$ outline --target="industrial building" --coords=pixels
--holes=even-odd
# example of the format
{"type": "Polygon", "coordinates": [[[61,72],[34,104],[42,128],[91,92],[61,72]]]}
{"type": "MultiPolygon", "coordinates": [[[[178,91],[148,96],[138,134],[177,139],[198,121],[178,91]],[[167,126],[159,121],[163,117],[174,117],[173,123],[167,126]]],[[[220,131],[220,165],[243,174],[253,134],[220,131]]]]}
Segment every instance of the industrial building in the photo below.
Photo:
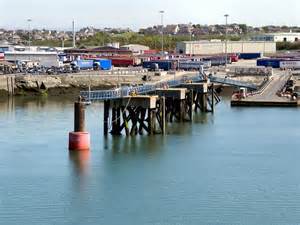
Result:
{"type": "Polygon", "coordinates": [[[38,64],[45,67],[57,67],[61,64],[59,62],[58,53],[56,52],[28,52],[8,51],[4,53],[5,55],[5,60],[11,62],[24,61],[28,61],[40,63],[38,64]]]}
{"type": "Polygon", "coordinates": [[[226,44],[227,46],[227,53],[259,53],[257,52],[264,53],[276,53],[276,42],[268,41],[228,41],[227,43],[224,41],[185,41],[183,42],[178,42],[176,48],[176,52],[180,54],[202,55],[221,54],[226,53],[226,44]]]}
{"type": "Polygon", "coordinates": [[[251,40],[254,41],[264,41],[281,42],[298,42],[300,39],[300,33],[295,33],[289,32],[291,33],[274,33],[258,35],[252,37],[251,40]]]}
{"type": "Polygon", "coordinates": [[[66,54],[73,55],[81,55],[86,54],[90,55],[109,56],[119,55],[126,56],[130,56],[132,55],[132,51],[127,49],[122,49],[109,46],[103,46],[105,47],[89,48],[80,48],[76,49],[76,48],[71,49],[67,49],[64,51],[66,54]]]}
{"type": "Polygon", "coordinates": [[[147,46],[136,44],[128,44],[130,45],[125,45],[121,46],[121,50],[122,49],[133,51],[131,52],[135,55],[140,55],[145,53],[145,51],[149,51],[151,49],[147,46]]]}

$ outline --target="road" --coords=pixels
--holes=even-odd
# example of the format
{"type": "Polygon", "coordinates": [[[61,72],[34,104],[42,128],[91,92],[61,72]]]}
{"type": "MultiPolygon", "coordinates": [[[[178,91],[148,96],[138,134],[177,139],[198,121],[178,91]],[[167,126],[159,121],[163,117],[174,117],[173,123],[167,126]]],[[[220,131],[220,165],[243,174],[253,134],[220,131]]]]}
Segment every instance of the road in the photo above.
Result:
{"type": "Polygon", "coordinates": [[[277,96],[277,92],[281,90],[289,79],[291,75],[286,72],[282,71],[276,71],[274,75],[273,74],[273,79],[271,82],[262,93],[252,96],[247,97],[245,100],[246,101],[266,101],[270,102],[270,101],[274,102],[281,101],[291,101],[287,98],[277,96]]]}

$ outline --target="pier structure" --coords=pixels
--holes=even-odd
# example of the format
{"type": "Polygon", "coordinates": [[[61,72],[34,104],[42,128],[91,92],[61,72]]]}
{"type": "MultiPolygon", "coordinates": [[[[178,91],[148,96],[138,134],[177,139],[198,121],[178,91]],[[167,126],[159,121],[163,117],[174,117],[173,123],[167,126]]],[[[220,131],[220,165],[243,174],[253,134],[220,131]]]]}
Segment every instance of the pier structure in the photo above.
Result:
{"type": "Polygon", "coordinates": [[[131,136],[147,134],[149,135],[160,134],[166,134],[167,130],[166,129],[168,123],[179,122],[192,122],[193,118],[193,114],[196,109],[200,109],[201,112],[213,112],[214,107],[208,108],[209,105],[219,103],[216,101],[209,101],[219,97],[215,96],[210,98],[207,96],[211,95],[205,87],[208,83],[193,84],[184,84],[185,88],[160,88],[158,89],[150,95],[133,95],[117,99],[105,100],[104,103],[104,135],[112,134],[113,135],[119,135],[126,134],[126,136],[131,136]]]}
{"type": "MultiPolygon", "coordinates": [[[[110,90],[96,91],[84,91],[80,93],[81,98],[87,103],[91,103],[97,101],[104,101],[103,131],[105,136],[109,134],[116,135],[120,135],[125,134],[126,136],[163,134],[167,132],[167,124],[175,122],[193,122],[193,113],[200,111],[204,113],[214,113],[215,109],[215,105],[219,103],[220,99],[216,93],[214,83],[211,83],[203,71],[202,71],[186,76],[174,77],[174,79],[163,80],[155,83],[149,83],[139,86],[128,86],[110,90]]],[[[226,79],[226,84],[230,83],[236,86],[249,87],[247,83],[226,79]]]]}

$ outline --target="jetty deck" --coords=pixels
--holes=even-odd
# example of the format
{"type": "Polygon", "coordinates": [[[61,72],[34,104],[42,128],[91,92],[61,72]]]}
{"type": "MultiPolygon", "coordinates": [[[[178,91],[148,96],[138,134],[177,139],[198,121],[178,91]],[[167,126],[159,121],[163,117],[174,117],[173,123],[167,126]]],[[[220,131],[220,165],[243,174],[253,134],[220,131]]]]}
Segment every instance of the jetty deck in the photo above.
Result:
{"type": "Polygon", "coordinates": [[[231,104],[233,106],[285,106],[296,107],[298,104],[296,100],[291,100],[290,98],[286,97],[282,97],[278,94],[284,87],[287,82],[291,77],[292,76],[288,73],[284,71],[277,71],[274,75],[270,80],[266,87],[262,90],[252,94],[247,95],[247,98],[237,99],[233,97],[231,104]]]}

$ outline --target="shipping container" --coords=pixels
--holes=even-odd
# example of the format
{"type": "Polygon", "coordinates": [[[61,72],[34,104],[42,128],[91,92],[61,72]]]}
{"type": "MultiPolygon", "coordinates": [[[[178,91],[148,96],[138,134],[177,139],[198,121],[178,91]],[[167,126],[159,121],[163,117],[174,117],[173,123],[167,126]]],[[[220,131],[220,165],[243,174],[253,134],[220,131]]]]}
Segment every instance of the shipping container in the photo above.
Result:
{"type": "Polygon", "coordinates": [[[262,58],[263,54],[262,56],[262,53],[241,53],[237,56],[239,56],[239,59],[243,59],[247,60],[254,59],[262,58]]]}
{"type": "Polygon", "coordinates": [[[86,70],[93,69],[94,67],[94,60],[75,60],[77,61],[73,61],[71,64],[72,66],[76,67],[81,70],[86,70]]]}
{"type": "Polygon", "coordinates": [[[112,66],[112,60],[108,59],[94,59],[94,69],[107,70],[111,70],[112,66]]]}
{"type": "Polygon", "coordinates": [[[282,60],[284,61],[280,61],[280,68],[283,69],[294,69],[292,70],[300,69],[300,60],[282,60]]]}
{"type": "Polygon", "coordinates": [[[125,57],[127,58],[119,57],[121,58],[111,58],[112,62],[112,65],[116,67],[128,67],[133,66],[135,65],[135,61],[134,58],[129,58],[125,57]]]}
{"type": "Polygon", "coordinates": [[[280,63],[282,60],[282,59],[266,58],[262,59],[258,59],[257,62],[257,66],[271,67],[274,68],[280,68],[280,63]]]}
{"type": "MultiPolygon", "coordinates": [[[[202,61],[207,61],[205,62],[209,61],[211,62],[211,66],[221,66],[226,65],[226,58],[224,57],[207,57],[202,59],[204,60],[202,61]]],[[[230,58],[229,60],[228,58],[227,63],[231,63],[230,58]]]]}
{"type": "Polygon", "coordinates": [[[147,55],[157,54],[157,50],[144,50],[144,54],[147,55]]]}
{"type": "Polygon", "coordinates": [[[169,61],[163,60],[159,61],[159,60],[157,61],[146,61],[142,63],[143,68],[149,69],[153,69],[157,63],[158,68],[159,69],[166,71],[173,70],[175,70],[177,66],[176,63],[177,65],[176,61],[169,61]]]}
{"type": "Polygon", "coordinates": [[[181,70],[200,70],[201,66],[202,67],[205,69],[207,69],[211,67],[211,61],[204,61],[206,62],[198,61],[191,61],[179,60],[178,63],[178,69],[181,70]]]}

